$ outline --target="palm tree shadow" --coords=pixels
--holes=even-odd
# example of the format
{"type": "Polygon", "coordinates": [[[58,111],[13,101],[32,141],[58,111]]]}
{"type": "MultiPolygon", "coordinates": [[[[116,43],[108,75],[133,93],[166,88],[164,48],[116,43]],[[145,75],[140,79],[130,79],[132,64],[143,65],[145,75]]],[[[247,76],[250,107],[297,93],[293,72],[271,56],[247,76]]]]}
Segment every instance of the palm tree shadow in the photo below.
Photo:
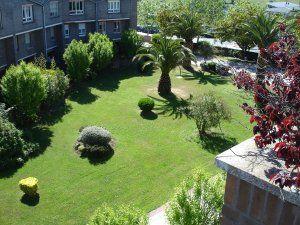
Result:
{"type": "Polygon", "coordinates": [[[221,152],[225,151],[238,144],[237,140],[235,138],[226,136],[224,134],[216,133],[210,133],[206,135],[201,137],[198,136],[196,142],[201,145],[203,149],[211,153],[216,154],[223,153],[221,152]]]}
{"type": "Polygon", "coordinates": [[[180,75],[186,80],[198,80],[199,82],[199,84],[211,84],[215,86],[218,85],[222,85],[226,84],[230,81],[228,78],[220,76],[221,75],[210,73],[204,73],[201,71],[196,71],[192,73],[184,72],[180,75]]]}
{"type": "Polygon", "coordinates": [[[186,108],[189,104],[189,102],[192,98],[194,96],[190,95],[190,97],[188,99],[178,98],[175,94],[171,93],[170,95],[164,96],[163,97],[164,99],[157,98],[152,96],[148,96],[151,98],[157,102],[158,102],[158,104],[155,108],[155,109],[158,113],[156,114],[161,115],[171,116],[174,117],[175,119],[179,119],[185,116],[189,118],[186,108]]]}

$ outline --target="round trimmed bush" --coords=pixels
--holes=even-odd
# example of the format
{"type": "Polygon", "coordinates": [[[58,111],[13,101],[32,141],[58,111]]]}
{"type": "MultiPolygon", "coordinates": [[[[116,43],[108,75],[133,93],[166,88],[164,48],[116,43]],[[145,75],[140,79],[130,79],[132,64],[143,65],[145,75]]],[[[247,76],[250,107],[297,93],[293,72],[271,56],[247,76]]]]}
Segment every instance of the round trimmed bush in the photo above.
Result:
{"type": "Polygon", "coordinates": [[[38,186],[38,179],[34,177],[30,177],[23,179],[19,181],[19,186],[20,188],[26,195],[31,196],[35,196],[37,194],[38,186]]]}
{"type": "Polygon", "coordinates": [[[108,145],[111,140],[112,139],[111,134],[109,131],[102,127],[93,126],[89,126],[89,127],[84,128],[81,132],[77,141],[82,143],[85,145],[95,146],[108,145]]]}
{"type": "Polygon", "coordinates": [[[140,109],[144,112],[148,112],[152,111],[155,105],[155,103],[153,99],[149,98],[143,98],[139,100],[138,105],[140,109]]]}
{"type": "Polygon", "coordinates": [[[148,220],[147,215],[138,209],[131,207],[132,206],[123,205],[116,207],[113,208],[106,205],[103,205],[103,206],[97,209],[92,216],[89,221],[87,225],[119,225],[146,225],[148,224],[148,220]]]}

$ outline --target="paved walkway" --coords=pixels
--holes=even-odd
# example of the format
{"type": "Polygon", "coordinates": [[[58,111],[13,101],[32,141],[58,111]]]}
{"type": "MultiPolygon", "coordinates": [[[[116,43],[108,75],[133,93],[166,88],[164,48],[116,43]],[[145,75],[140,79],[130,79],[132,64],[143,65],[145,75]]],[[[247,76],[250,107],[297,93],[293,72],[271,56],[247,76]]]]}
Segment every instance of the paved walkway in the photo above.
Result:
{"type": "Polygon", "coordinates": [[[155,210],[149,213],[149,225],[169,225],[166,214],[165,213],[166,206],[164,205],[155,210]]]}

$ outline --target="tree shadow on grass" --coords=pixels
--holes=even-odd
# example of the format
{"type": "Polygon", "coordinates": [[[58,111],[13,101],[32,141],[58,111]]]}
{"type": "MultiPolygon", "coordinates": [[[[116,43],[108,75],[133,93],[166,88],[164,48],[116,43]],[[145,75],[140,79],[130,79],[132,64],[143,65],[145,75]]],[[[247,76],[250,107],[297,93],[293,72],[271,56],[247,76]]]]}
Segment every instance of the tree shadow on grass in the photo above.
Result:
{"type": "Polygon", "coordinates": [[[221,75],[209,73],[204,73],[200,71],[196,71],[193,73],[184,72],[180,75],[186,80],[198,80],[200,84],[209,84],[215,85],[213,86],[226,84],[230,81],[228,78],[220,76],[221,75]]]}
{"type": "Polygon", "coordinates": [[[98,96],[91,93],[91,89],[87,84],[83,83],[83,84],[75,88],[76,89],[72,91],[69,97],[69,99],[83,105],[85,104],[89,104],[97,100],[98,98],[98,96]]]}
{"type": "Polygon", "coordinates": [[[40,195],[38,194],[37,194],[33,196],[29,196],[25,194],[24,194],[20,200],[22,203],[32,207],[37,206],[35,205],[39,204],[40,199],[40,195]]]}
{"type": "Polygon", "coordinates": [[[196,142],[201,145],[203,149],[211,153],[216,154],[223,153],[221,152],[225,151],[238,144],[237,140],[234,138],[223,135],[225,134],[215,133],[210,133],[206,135],[207,136],[198,137],[196,142]]]}
{"type": "Polygon", "coordinates": [[[189,117],[188,116],[185,109],[188,106],[189,102],[192,98],[192,96],[191,96],[187,99],[185,99],[178,97],[174,94],[172,92],[172,94],[162,97],[165,99],[162,99],[150,96],[148,96],[157,102],[158,102],[158,104],[155,108],[155,109],[158,113],[158,115],[162,115],[171,116],[175,118],[175,119],[179,119],[185,116],[189,117]]]}
{"type": "Polygon", "coordinates": [[[68,104],[64,104],[59,106],[55,109],[50,111],[44,112],[42,116],[41,117],[41,124],[50,125],[50,126],[56,124],[56,123],[61,121],[63,116],[67,114],[71,111],[72,107],[72,106],[68,104]]]}
{"type": "Polygon", "coordinates": [[[150,120],[156,120],[158,117],[159,116],[155,113],[151,111],[149,112],[143,112],[143,110],[140,114],[140,115],[143,119],[150,120]]]}

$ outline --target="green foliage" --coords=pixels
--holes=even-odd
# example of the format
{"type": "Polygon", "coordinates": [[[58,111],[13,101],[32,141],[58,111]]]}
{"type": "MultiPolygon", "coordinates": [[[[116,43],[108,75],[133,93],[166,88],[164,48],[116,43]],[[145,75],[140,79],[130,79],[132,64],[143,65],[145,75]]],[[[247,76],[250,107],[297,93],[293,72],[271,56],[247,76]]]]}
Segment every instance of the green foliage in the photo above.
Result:
{"type": "Polygon", "coordinates": [[[248,31],[253,42],[254,43],[260,48],[265,48],[269,47],[272,43],[278,40],[279,34],[279,24],[276,16],[268,15],[263,12],[260,13],[247,22],[245,26],[248,31]]]}
{"type": "Polygon", "coordinates": [[[113,43],[107,36],[107,35],[97,33],[93,34],[90,34],[89,39],[88,47],[88,51],[91,55],[92,60],[92,64],[91,66],[93,70],[93,72],[98,73],[98,74],[110,64],[114,56],[113,43]]]}
{"type": "Polygon", "coordinates": [[[215,73],[216,71],[217,64],[215,62],[211,61],[207,62],[202,62],[201,65],[200,65],[203,71],[208,72],[215,73]]]}
{"type": "Polygon", "coordinates": [[[46,97],[43,102],[46,106],[48,108],[50,108],[64,102],[66,94],[67,89],[68,91],[69,85],[69,78],[65,75],[63,71],[57,68],[53,69],[44,70],[43,73],[46,79],[46,87],[47,93],[46,97]]]}
{"type": "Polygon", "coordinates": [[[72,81],[76,82],[80,81],[84,79],[88,76],[92,59],[88,51],[88,46],[81,41],[73,40],[68,46],[63,55],[64,60],[67,66],[67,72],[70,77],[72,81]]]}
{"type": "Polygon", "coordinates": [[[199,170],[194,173],[193,177],[189,178],[178,187],[175,194],[170,203],[167,211],[167,215],[171,225],[220,225],[220,215],[223,204],[225,184],[225,180],[223,175],[219,174],[211,178],[199,170]]]}
{"type": "Polygon", "coordinates": [[[87,225],[146,225],[148,224],[147,219],[147,215],[141,211],[137,209],[127,205],[123,205],[116,207],[110,207],[106,205],[102,205],[101,207],[96,210],[90,219],[87,225]]]}
{"type": "Polygon", "coordinates": [[[256,16],[262,13],[265,10],[259,4],[255,4],[248,0],[238,0],[235,4],[230,7],[225,17],[219,20],[217,24],[217,36],[223,41],[235,41],[244,52],[250,50],[254,45],[253,40],[246,25],[248,21],[250,21],[256,16]]]}
{"type": "Polygon", "coordinates": [[[35,66],[41,69],[46,69],[47,65],[47,61],[44,55],[42,53],[37,57],[35,58],[33,63],[34,63],[35,66]]]}
{"type": "Polygon", "coordinates": [[[27,159],[29,155],[37,149],[37,146],[26,142],[23,137],[23,132],[17,129],[14,124],[10,122],[6,119],[0,116],[0,171],[9,168],[13,168],[17,166],[22,165],[27,159]]]}
{"type": "Polygon", "coordinates": [[[27,64],[21,61],[21,64],[17,66],[11,66],[7,71],[1,82],[1,87],[4,98],[7,104],[14,107],[18,113],[18,115],[23,116],[27,119],[34,119],[38,111],[42,101],[46,98],[46,84],[44,76],[42,74],[41,70],[32,64],[27,64]]]}
{"type": "Polygon", "coordinates": [[[142,45],[143,44],[143,40],[142,36],[138,35],[137,31],[135,30],[130,30],[123,31],[120,43],[121,52],[128,58],[132,59],[136,54],[138,50],[142,45]]]}
{"type": "Polygon", "coordinates": [[[138,105],[141,110],[145,112],[149,112],[152,111],[155,105],[155,103],[153,99],[149,98],[143,98],[139,100],[138,105]]]}
{"type": "Polygon", "coordinates": [[[196,46],[197,49],[196,49],[198,53],[199,53],[205,58],[212,56],[214,52],[213,47],[209,42],[205,41],[201,41],[197,43],[196,46]]]}
{"type": "Polygon", "coordinates": [[[151,40],[152,44],[153,43],[157,42],[156,43],[161,39],[161,34],[157,33],[158,34],[153,34],[151,40]]]}
{"type": "Polygon", "coordinates": [[[213,92],[209,92],[202,95],[198,97],[193,99],[187,108],[188,115],[195,121],[200,136],[206,135],[206,133],[210,128],[220,126],[221,121],[224,120],[229,120],[231,116],[229,109],[226,105],[220,98],[216,97],[214,93],[213,92]]]}
{"type": "Polygon", "coordinates": [[[27,195],[31,196],[35,196],[37,194],[38,188],[38,179],[34,177],[30,177],[23,179],[19,181],[19,186],[22,191],[27,195]]]}

